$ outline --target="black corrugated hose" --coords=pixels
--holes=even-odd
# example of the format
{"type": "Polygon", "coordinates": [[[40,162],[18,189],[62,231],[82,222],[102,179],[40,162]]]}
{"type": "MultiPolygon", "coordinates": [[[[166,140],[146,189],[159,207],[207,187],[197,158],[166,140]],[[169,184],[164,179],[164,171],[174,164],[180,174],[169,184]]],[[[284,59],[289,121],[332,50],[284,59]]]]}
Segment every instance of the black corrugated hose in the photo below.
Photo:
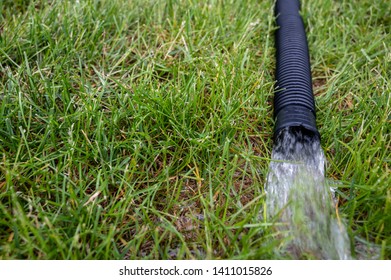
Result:
{"type": "Polygon", "coordinates": [[[283,128],[291,128],[320,137],[316,124],[315,106],[312,85],[311,71],[308,46],[304,25],[300,12],[300,0],[277,0],[275,6],[276,21],[278,28],[275,33],[276,45],[276,81],[274,101],[274,106],[275,128],[274,133],[275,139],[283,128]]]}

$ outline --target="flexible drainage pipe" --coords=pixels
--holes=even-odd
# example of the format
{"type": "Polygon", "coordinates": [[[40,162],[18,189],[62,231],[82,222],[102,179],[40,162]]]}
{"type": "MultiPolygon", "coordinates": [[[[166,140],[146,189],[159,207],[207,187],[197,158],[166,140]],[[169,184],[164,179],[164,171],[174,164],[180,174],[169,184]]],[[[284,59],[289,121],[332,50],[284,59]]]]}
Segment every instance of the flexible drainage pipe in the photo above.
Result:
{"type": "Polygon", "coordinates": [[[274,136],[276,138],[281,130],[288,127],[296,128],[315,135],[320,136],[316,126],[316,118],[314,98],[313,94],[311,72],[308,45],[303,22],[300,13],[300,0],[276,0],[275,9],[276,20],[278,28],[275,34],[276,44],[276,81],[274,101],[274,109],[275,125],[274,136]]]}

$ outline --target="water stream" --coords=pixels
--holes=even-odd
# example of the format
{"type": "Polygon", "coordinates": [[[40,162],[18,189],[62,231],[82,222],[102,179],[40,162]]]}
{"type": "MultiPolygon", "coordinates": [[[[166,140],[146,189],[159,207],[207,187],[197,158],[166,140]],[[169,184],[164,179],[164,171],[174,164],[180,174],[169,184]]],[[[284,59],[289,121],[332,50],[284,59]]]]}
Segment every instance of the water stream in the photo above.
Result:
{"type": "Polygon", "coordinates": [[[288,128],[281,131],[277,137],[272,154],[272,161],[270,165],[266,188],[267,192],[267,206],[268,216],[273,219],[277,218],[275,228],[284,242],[286,250],[293,258],[338,259],[350,259],[350,245],[343,221],[339,218],[332,192],[327,185],[325,178],[325,157],[320,144],[319,137],[303,133],[300,129],[288,128]]]}

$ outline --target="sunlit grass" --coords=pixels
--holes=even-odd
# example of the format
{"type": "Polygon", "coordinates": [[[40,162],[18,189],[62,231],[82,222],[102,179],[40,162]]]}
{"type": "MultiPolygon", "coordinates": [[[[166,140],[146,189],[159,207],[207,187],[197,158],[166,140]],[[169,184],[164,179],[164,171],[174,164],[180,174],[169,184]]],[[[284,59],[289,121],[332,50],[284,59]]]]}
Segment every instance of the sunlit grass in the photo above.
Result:
{"type": "MultiPolygon", "coordinates": [[[[273,5],[268,1],[122,1],[3,1],[1,5],[0,37],[0,259],[237,259],[286,258],[276,250],[282,241],[274,238],[277,234],[263,215],[265,198],[264,185],[271,154],[273,128],[274,40],[273,5]]],[[[322,145],[328,160],[327,176],[337,181],[340,215],[347,219],[354,256],[356,242],[375,244],[381,249],[377,258],[389,259],[391,254],[390,103],[390,19],[387,12],[391,8],[387,1],[361,1],[359,6],[346,1],[303,1],[303,15],[307,28],[322,145]]]]}

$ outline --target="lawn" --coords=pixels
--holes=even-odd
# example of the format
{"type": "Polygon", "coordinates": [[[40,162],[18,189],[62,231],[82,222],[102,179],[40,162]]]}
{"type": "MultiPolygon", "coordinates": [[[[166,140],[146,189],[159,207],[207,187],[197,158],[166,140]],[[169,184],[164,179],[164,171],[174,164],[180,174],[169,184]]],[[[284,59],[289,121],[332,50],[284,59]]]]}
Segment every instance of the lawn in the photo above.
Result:
{"type": "MultiPolygon", "coordinates": [[[[236,0],[131,0],[2,0],[0,7],[0,259],[288,259],[283,242],[273,228],[273,220],[267,219],[264,187],[273,146],[274,29],[273,1],[236,0]]],[[[391,2],[387,0],[302,0],[302,13],[308,36],[318,123],[323,148],[328,162],[326,174],[337,195],[339,216],[346,222],[354,258],[391,259],[391,2]]]]}

